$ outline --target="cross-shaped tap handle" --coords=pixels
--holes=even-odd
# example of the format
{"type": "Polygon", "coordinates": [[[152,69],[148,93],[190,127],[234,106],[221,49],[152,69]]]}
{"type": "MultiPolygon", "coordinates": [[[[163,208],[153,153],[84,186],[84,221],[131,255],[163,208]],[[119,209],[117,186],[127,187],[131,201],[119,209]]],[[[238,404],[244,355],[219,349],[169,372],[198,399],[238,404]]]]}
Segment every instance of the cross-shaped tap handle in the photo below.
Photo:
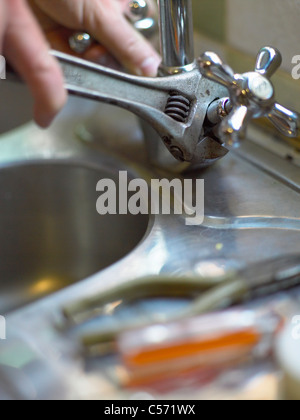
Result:
{"type": "Polygon", "coordinates": [[[248,123],[253,119],[257,118],[266,117],[271,121],[282,134],[289,137],[298,137],[300,134],[300,115],[296,112],[289,110],[276,102],[273,84],[269,80],[280,66],[282,62],[282,58],[280,52],[276,49],[272,47],[264,47],[260,51],[257,57],[255,71],[242,74],[236,74],[230,67],[223,63],[219,56],[212,52],[205,52],[198,60],[200,70],[203,75],[213,81],[222,85],[227,88],[229,92],[232,109],[231,113],[221,122],[219,133],[220,137],[228,147],[235,147],[239,145],[241,139],[245,136],[248,123]]]}

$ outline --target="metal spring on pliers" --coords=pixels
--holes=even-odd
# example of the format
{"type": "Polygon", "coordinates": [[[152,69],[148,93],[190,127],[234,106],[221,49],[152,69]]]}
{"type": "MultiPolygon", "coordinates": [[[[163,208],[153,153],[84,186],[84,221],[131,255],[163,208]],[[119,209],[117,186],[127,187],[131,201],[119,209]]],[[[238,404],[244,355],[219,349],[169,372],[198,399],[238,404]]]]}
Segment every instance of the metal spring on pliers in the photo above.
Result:
{"type": "Polygon", "coordinates": [[[190,102],[186,97],[182,96],[177,92],[172,92],[168,100],[165,111],[165,114],[177,121],[182,123],[186,122],[187,118],[188,118],[191,106],[190,102]]]}

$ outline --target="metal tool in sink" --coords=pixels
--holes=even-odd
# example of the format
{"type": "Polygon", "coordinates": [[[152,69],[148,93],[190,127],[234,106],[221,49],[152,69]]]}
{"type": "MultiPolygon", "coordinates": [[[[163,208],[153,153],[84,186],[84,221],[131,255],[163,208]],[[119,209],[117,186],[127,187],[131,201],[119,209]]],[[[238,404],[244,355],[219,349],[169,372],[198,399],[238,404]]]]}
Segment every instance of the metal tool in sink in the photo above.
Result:
{"type": "MultiPolygon", "coordinates": [[[[236,304],[248,302],[254,299],[266,297],[275,293],[300,286],[300,255],[288,255],[258,263],[236,272],[230,272],[223,276],[210,278],[166,277],[155,276],[142,279],[135,279],[124,284],[113,287],[103,292],[69,304],[63,308],[63,313],[66,327],[78,326],[101,315],[106,305],[118,301],[124,303],[131,302],[139,299],[165,296],[172,297],[194,297],[190,304],[178,313],[170,316],[165,321],[175,321],[226,308],[236,304]]],[[[139,327],[151,324],[151,319],[149,322],[134,320],[133,322],[116,328],[108,329],[86,334],[81,337],[85,348],[93,353],[104,346],[105,350],[113,348],[116,337],[126,329],[130,330],[139,327]]]]}

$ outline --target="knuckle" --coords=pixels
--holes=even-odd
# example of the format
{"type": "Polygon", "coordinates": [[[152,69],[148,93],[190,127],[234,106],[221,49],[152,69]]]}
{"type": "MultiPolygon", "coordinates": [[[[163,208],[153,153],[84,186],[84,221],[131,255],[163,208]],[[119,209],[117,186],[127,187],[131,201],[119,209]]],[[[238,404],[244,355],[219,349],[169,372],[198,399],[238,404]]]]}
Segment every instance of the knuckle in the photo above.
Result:
{"type": "Polygon", "coordinates": [[[43,51],[36,55],[36,56],[33,62],[34,71],[35,71],[37,76],[39,77],[43,77],[54,72],[56,70],[56,66],[54,61],[47,50],[43,51]]]}
{"type": "Polygon", "coordinates": [[[124,51],[126,51],[128,55],[128,57],[133,58],[134,58],[136,62],[137,60],[139,61],[143,60],[143,57],[141,57],[141,53],[143,50],[141,47],[141,43],[140,39],[136,36],[132,35],[134,36],[129,37],[124,44],[124,51]]]}

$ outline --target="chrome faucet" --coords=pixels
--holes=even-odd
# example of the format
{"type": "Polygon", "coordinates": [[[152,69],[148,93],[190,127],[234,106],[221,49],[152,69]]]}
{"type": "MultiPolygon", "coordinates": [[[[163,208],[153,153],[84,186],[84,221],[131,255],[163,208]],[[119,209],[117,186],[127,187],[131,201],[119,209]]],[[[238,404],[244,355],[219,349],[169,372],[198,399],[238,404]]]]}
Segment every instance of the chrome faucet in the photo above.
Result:
{"type": "MultiPolygon", "coordinates": [[[[231,147],[237,147],[241,138],[245,137],[246,127],[251,119],[264,116],[268,117],[282,134],[289,137],[298,137],[300,133],[300,118],[298,114],[283,107],[275,102],[274,89],[269,79],[281,65],[282,59],[279,51],[271,47],[264,47],[258,54],[255,71],[240,75],[236,74],[227,66],[223,64],[221,60],[216,54],[209,52],[204,54],[198,61],[199,69],[203,76],[228,89],[227,95],[219,91],[219,99],[215,99],[207,108],[206,119],[207,126],[203,125],[204,134],[208,129],[209,124],[216,126],[211,131],[210,136],[199,138],[197,163],[206,165],[227,154],[223,148],[217,147],[211,140],[219,141],[227,149],[231,147]]],[[[159,72],[160,76],[173,75],[191,71],[195,68],[192,0],[158,0],[160,23],[160,46],[162,57],[162,62],[159,72]]],[[[171,158],[165,151],[152,129],[144,125],[144,132],[152,162],[169,166],[173,164],[171,158]]],[[[219,90],[215,85],[213,90],[217,96],[219,90]]]]}
{"type": "Polygon", "coordinates": [[[194,34],[193,27],[192,4],[192,0],[177,0],[173,1],[167,0],[158,0],[159,12],[160,42],[162,61],[160,73],[165,75],[167,74],[171,75],[189,71],[194,68],[194,34]]]}
{"type": "Polygon", "coordinates": [[[146,121],[148,130],[146,138],[152,161],[161,165],[169,165],[171,157],[172,162],[186,162],[203,166],[209,165],[226,155],[231,147],[237,147],[245,134],[248,123],[254,118],[267,117],[271,120],[280,132],[289,137],[296,137],[300,135],[300,115],[276,103],[274,89],[270,78],[279,67],[282,61],[280,52],[272,47],[263,47],[259,53],[254,71],[238,75],[213,52],[207,52],[198,59],[194,59],[192,12],[192,0],[158,0],[162,62],[158,78],[154,79],[133,76],[106,68],[56,51],[51,52],[60,62],[64,73],[67,90],[72,94],[104,102],[125,108],[146,121]]]}

